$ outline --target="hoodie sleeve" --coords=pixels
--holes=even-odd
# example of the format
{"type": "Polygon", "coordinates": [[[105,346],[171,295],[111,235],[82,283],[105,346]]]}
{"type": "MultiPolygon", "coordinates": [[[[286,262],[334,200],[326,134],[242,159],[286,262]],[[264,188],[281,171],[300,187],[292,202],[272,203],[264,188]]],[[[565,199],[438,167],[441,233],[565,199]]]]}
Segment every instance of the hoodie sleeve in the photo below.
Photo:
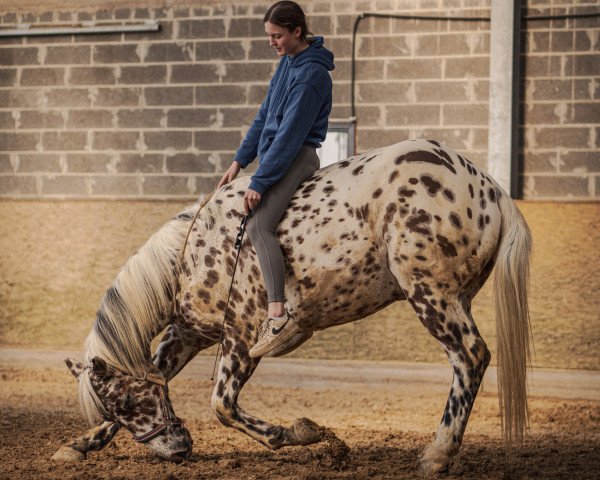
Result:
{"type": "Polygon", "coordinates": [[[271,90],[270,86],[267,95],[265,99],[262,103],[256,116],[245,137],[235,155],[234,160],[237,161],[243,169],[256,158],[260,138],[265,124],[265,120],[267,115],[271,90]]]}
{"type": "Polygon", "coordinates": [[[324,101],[313,84],[305,81],[292,86],[284,110],[283,119],[274,139],[265,156],[261,159],[260,166],[252,177],[249,188],[262,194],[281,179],[291,166],[315,121],[324,101]]]}

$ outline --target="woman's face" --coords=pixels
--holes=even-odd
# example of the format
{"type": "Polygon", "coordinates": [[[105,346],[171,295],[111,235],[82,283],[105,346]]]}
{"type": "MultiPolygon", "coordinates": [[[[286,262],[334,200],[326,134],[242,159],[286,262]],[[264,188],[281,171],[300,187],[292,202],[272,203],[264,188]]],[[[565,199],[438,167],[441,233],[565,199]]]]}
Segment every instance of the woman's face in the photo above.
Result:
{"type": "Polygon", "coordinates": [[[292,32],[283,27],[274,24],[270,22],[265,22],[265,30],[269,38],[270,46],[274,47],[278,56],[289,55],[294,55],[303,49],[304,42],[301,39],[301,29],[299,26],[292,32]]]}

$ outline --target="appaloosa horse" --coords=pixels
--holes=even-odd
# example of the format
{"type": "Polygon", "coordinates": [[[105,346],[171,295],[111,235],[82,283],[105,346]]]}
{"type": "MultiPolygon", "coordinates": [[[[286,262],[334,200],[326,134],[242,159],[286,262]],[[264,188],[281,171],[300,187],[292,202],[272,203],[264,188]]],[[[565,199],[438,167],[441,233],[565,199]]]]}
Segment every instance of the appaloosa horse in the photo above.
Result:
{"type": "MultiPolygon", "coordinates": [[[[531,240],[527,225],[511,198],[487,175],[463,157],[435,141],[407,141],[359,155],[320,170],[297,191],[277,231],[287,262],[286,287],[288,309],[305,332],[319,330],[363,318],[398,300],[408,300],[426,329],[443,345],[454,373],[448,401],[435,438],[421,456],[421,465],[426,473],[443,471],[459,449],[471,409],[491,355],[471,316],[471,301],[496,266],[494,287],[498,338],[498,370],[500,405],[504,436],[508,442],[521,440],[527,418],[526,377],[530,341],[527,290],[531,240]]],[[[217,191],[201,211],[198,204],[190,206],[163,227],[127,262],[101,301],[92,332],[87,339],[85,364],[66,360],[79,382],[80,401],[88,419],[99,425],[67,446],[72,453],[101,449],[122,425],[163,458],[178,461],[191,454],[191,437],[172,410],[166,384],[201,350],[219,342],[223,313],[227,311],[218,376],[212,398],[213,409],[220,421],[249,435],[271,449],[320,441],[319,430],[310,421],[296,422],[292,428],[273,425],[243,411],[236,399],[260,361],[247,355],[257,337],[258,327],[267,314],[267,299],[255,251],[247,239],[243,244],[229,309],[226,300],[235,257],[234,241],[242,213],[242,199],[248,180],[241,177],[217,191]],[[168,325],[168,329],[153,358],[150,352],[150,341],[168,325]],[[179,258],[189,229],[197,212],[183,258],[179,258]]]]}

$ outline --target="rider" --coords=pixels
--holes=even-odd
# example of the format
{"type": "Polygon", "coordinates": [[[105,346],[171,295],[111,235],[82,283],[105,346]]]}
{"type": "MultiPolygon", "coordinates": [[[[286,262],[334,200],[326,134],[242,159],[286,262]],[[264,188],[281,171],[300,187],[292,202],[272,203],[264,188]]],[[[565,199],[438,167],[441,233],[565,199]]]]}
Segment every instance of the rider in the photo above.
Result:
{"type": "Polygon", "coordinates": [[[313,35],[308,29],[304,13],[299,5],[292,1],[280,1],[271,6],[264,16],[265,29],[271,45],[282,58],[272,79],[266,96],[231,165],[220,181],[218,188],[234,179],[238,173],[258,156],[259,165],[251,180],[244,197],[244,211],[247,215],[252,209],[253,214],[248,224],[249,237],[256,250],[267,290],[268,316],[260,328],[258,341],[250,350],[250,357],[258,357],[295,340],[303,335],[294,319],[284,307],[285,269],[283,256],[276,235],[277,226],[291,199],[300,184],[312,176],[319,167],[319,159],[315,150],[325,138],[332,105],[332,82],[329,72],[334,69],[333,53],[324,47],[323,37],[313,35]]]}

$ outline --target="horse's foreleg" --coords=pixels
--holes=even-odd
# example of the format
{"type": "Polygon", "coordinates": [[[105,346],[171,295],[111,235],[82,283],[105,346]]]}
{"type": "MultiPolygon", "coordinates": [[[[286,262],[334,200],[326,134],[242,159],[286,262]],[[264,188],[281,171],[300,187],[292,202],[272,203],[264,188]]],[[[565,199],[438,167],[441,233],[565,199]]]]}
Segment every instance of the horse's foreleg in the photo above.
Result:
{"type": "Polygon", "coordinates": [[[271,424],[246,413],[237,403],[238,396],[241,390],[254,371],[260,359],[251,359],[248,354],[248,346],[243,340],[226,338],[223,344],[223,356],[219,365],[219,370],[217,380],[211,401],[212,407],[218,418],[224,425],[232,427],[243,432],[273,450],[290,445],[306,445],[319,442],[322,436],[319,427],[309,419],[297,419],[292,427],[288,428],[271,424]]]}
{"type": "MultiPolygon", "coordinates": [[[[214,344],[217,333],[208,331],[204,337],[198,332],[187,330],[177,325],[170,325],[164,335],[153,358],[153,362],[161,371],[167,380],[172,379],[200,351],[214,344]]],[[[57,460],[77,460],[85,457],[87,452],[100,450],[109,443],[119,430],[120,426],[112,421],[106,421],[90,429],[81,436],[59,449],[53,458],[57,460]]]]}

